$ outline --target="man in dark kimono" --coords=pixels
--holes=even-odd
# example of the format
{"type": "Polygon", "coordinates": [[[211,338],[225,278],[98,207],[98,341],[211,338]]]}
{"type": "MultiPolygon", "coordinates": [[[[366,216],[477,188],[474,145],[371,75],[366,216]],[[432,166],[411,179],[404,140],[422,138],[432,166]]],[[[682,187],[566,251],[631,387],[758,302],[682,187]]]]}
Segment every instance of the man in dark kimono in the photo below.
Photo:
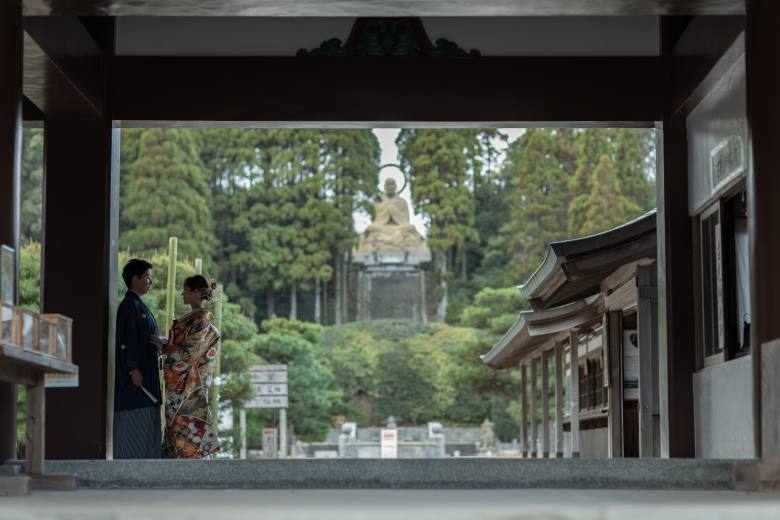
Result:
{"type": "Polygon", "coordinates": [[[161,457],[161,391],[159,378],[158,351],[154,344],[149,341],[150,336],[158,336],[158,328],[154,316],[141,297],[150,290],[152,283],[150,262],[139,259],[131,259],[124,268],[122,276],[128,290],[117,311],[115,358],[115,384],[113,445],[114,459],[156,459],[161,457]]]}

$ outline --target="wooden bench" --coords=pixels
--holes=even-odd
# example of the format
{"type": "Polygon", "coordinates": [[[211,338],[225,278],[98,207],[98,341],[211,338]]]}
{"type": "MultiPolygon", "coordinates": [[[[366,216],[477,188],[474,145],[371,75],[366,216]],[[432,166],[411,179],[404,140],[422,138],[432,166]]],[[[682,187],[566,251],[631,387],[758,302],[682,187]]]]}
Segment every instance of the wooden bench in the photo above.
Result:
{"type": "Polygon", "coordinates": [[[26,451],[25,474],[0,477],[0,494],[27,494],[31,488],[62,489],[76,489],[75,476],[46,474],[44,470],[45,452],[45,390],[46,374],[78,376],[78,367],[72,363],[72,320],[56,314],[35,314],[19,307],[0,303],[0,381],[26,386],[26,451]]]}

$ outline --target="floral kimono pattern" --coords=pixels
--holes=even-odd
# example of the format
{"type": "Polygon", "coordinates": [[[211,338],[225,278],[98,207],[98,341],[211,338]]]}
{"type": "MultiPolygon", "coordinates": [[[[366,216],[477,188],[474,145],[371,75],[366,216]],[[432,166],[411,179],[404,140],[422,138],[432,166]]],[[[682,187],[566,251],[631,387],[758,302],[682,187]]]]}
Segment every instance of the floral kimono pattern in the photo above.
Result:
{"type": "Polygon", "coordinates": [[[212,419],[209,403],[209,388],[219,349],[220,337],[219,331],[211,324],[212,314],[203,308],[191,312],[174,321],[170,331],[169,342],[163,350],[164,363],[163,367],[166,393],[165,404],[166,419],[165,438],[166,456],[174,458],[202,458],[219,451],[217,431],[212,419]]]}

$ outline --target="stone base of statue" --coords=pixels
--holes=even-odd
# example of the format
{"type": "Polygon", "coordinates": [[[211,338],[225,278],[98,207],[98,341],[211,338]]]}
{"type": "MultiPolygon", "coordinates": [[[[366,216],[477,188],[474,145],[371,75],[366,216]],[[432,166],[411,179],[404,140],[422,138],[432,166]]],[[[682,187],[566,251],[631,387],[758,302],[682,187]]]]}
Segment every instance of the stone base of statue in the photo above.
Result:
{"type": "Polygon", "coordinates": [[[392,319],[407,319],[424,322],[428,321],[427,303],[428,297],[426,278],[426,272],[418,266],[423,262],[430,262],[431,255],[423,239],[415,232],[403,236],[399,226],[393,226],[389,232],[367,234],[362,237],[361,244],[353,253],[353,262],[365,266],[358,274],[357,293],[357,320],[392,319]],[[394,245],[405,249],[393,249],[394,245]]]}
{"type": "Polygon", "coordinates": [[[403,259],[409,259],[411,255],[400,253],[392,255],[386,251],[366,259],[371,263],[366,263],[364,269],[358,273],[357,294],[357,320],[396,319],[406,319],[424,322],[429,321],[427,308],[428,292],[426,280],[426,272],[414,264],[403,262],[403,259]]]}

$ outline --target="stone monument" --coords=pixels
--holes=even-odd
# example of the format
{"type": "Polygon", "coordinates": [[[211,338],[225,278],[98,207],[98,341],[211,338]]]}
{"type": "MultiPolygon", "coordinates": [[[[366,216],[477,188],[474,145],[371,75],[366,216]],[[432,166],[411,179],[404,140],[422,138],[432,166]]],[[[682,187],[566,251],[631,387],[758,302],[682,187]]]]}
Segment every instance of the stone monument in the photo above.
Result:
{"type": "Polygon", "coordinates": [[[496,451],[497,445],[494,429],[494,423],[487,418],[486,418],[480,426],[480,442],[479,451],[481,455],[486,455],[490,456],[496,451]]]}
{"type": "Polygon", "coordinates": [[[361,237],[359,245],[353,253],[353,261],[366,267],[358,274],[357,320],[384,319],[409,319],[427,322],[425,272],[418,267],[420,263],[430,261],[431,255],[424,239],[410,221],[410,211],[406,200],[399,197],[395,180],[391,178],[386,180],[381,198],[374,205],[375,217],[361,237]]]}

